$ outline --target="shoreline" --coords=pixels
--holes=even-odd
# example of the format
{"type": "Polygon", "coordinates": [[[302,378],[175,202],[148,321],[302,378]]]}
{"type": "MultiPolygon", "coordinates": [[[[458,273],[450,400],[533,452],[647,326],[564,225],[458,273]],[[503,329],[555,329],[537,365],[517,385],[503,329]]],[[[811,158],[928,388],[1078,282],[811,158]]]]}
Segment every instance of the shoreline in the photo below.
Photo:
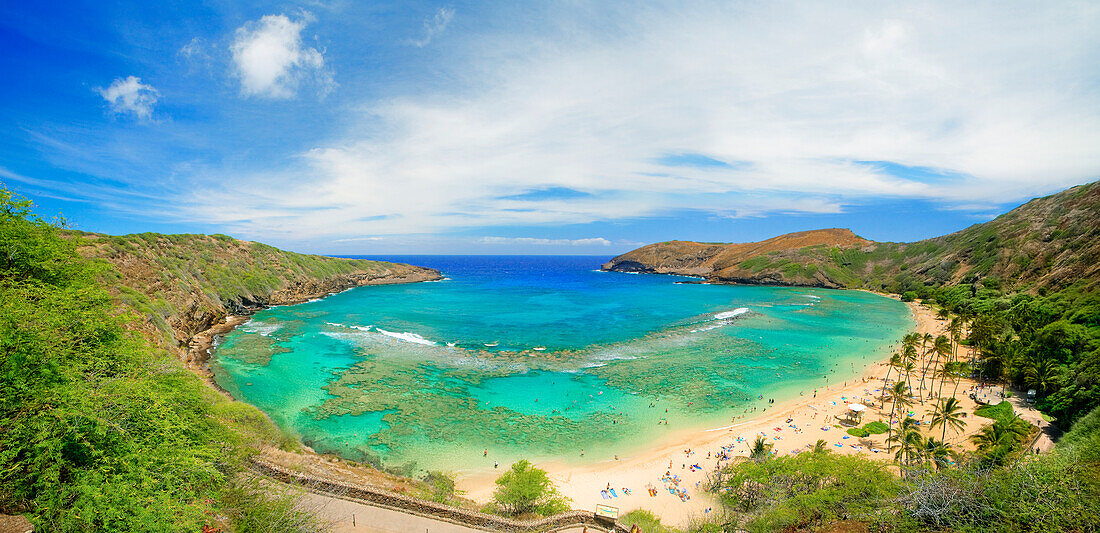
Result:
{"type": "MultiPolygon", "coordinates": [[[[719,505],[703,488],[707,475],[720,465],[717,452],[724,450],[731,457],[747,455],[746,448],[757,434],[766,434],[777,455],[797,453],[817,441],[819,431],[802,436],[803,429],[782,433],[790,419],[802,428],[807,417],[823,428],[833,424],[829,407],[842,408],[844,399],[865,397],[873,408],[877,403],[872,399],[881,385],[891,346],[899,342],[901,338],[865,354],[870,357],[862,370],[846,380],[812,389],[807,384],[799,396],[785,397],[757,413],[739,414],[729,423],[717,427],[684,429],[631,451],[629,455],[587,464],[572,464],[559,459],[537,461],[537,466],[545,469],[561,492],[572,500],[571,508],[590,510],[601,504],[619,507],[620,516],[636,508],[654,512],[666,525],[682,527],[719,505]],[[683,501],[664,487],[660,477],[667,472],[680,478],[678,486],[691,496],[683,501]],[[616,496],[604,499],[600,490],[609,486],[616,489],[616,496]],[[648,492],[649,487],[658,489],[652,497],[648,492]],[[687,469],[692,465],[698,465],[699,469],[687,469]]],[[[495,488],[495,480],[504,470],[478,468],[455,471],[457,489],[464,491],[466,498],[481,503],[489,501],[495,488]]],[[[859,442],[861,446],[828,447],[835,453],[859,453],[886,461],[891,454],[868,452],[869,446],[881,445],[887,435],[875,435],[868,439],[849,438],[842,429],[830,428],[826,440],[842,442],[859,442]]],[[[944,322],[936,318],[934,310],[916,302],[906,302],[914,322],[906,331],[937,334],[943,333],[944,322]]],[[[254,309],[248,315],[226,316],[227,322],[206,330],[210,342],[249,320],[255,312],[275,305],[254,309]]],[[[344,291],[335,291],[277,305],[303,303],[344,291]]],[[[900,296],[861,289],[841,289],[859,290],[900,301],[900,296]]],[[[864,423],[877,420],[870,408],[864,423]]],[[[207,369],[209,383],[220,390],[207,369]]],[[[322,457],[339,458],[337,454],[325,453],[322,457]]]]}
{"type": "MultiPolygon", "coordinates": [[[[779,401],[764,412],[735,417],[731,424],[714,428],[682,430],[631,455],[587,465],[571,465],[561,461],[538,462],[562,493],[573,500],[573,508],[594,509],[597,504],[617,506],[621,515],[635,509],[651,510],[667,525],[682,527],[718,506],[718,501],[702,489],[708,474],[725,462],[717,459],[724,450],[729,458],[746,455],[748,446],[757,435],[764,434],[777,455],[798,453],[821,438],[826,440],[832,453],[857,454],[887,460],[892,454],[869,451],[884,447],[885,434],[862,438],[848,436],[833,417],[845,409],[847,400],[866,401],[869,408],[863,424],[883,417],[876,393],[886,372],[887,353],[884,358],[869,361],[863,371],[845,381],[816,388],[814,397],[806,389],[803,395],[779,401]],[[686,501],[669,491],[670,487],[684,490],[691,496],[686,501]],[[660,479],[666,474],[679,477],[679,482],[673,485],[660,479]],[[617,490],[614,497],[604,498],[601,492],[609,486],[617,490]],[[655,496],[648,492],[651,487],[657,489],[655,496]],[[698,469],[687,468],[698,464],[698,469]]],[[[482,471],[460,476],[456,484],[471,499],[481,502],[490,500],[499,471],[482,471]]],[[[946,324],[935,317],[935,311],[916,302],[906,302],[915,323],[909,331],[939,335],[946,324]]],[[[928,407],[917,404],[910,409],[923,412],[928,407]]],[[[900,296],[874,293],[899,300],[900,296]]]]}
{"type": "Polygon", "coordinates": [[[415,267],[422,269],[412,274],[399,277],[377,277],[350,275],[346,276],[343,282],[337,281],[335,287],[330,286],[320,291],[283,295],[273,294],[270,302],[248,306],[237,304],[239,314],[227,314],[218,318],[210,327],[192,335],[183,354],[185,364],[219,392],[241,402],[214,381],[212,372],[209,368],[217,338],[226,335],[238,327],[250,321],[255,314],[261,311],[280,306],[301,304],[326,298],[358,287],[430,282],[444,279],[443,274],[436,270],[423,267],[415,267]]]}

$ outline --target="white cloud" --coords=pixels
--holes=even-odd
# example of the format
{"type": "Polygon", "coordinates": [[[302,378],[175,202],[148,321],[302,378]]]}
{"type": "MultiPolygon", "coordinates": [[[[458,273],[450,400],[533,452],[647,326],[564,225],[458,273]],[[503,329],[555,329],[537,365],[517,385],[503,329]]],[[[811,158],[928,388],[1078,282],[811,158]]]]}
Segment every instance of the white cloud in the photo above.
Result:
{"type": "Polygon", "coordinates": [[[608,246],[613,245],[611,241],[601,237],[577,239],[554,239],[538,238],[516,237],[506,237],[488,236],[480,239],[479,243],[486,244],[517,245],[573,246],[608,246]]]}
{"type": "Polygon", "coordinates": [[[131,114],[142,120],[151,120],[154,106],[158,99],[158,92],[151,85],[143,84],[139,77],[130,76],[115,79],[109,87],[95,89],[109,105],[113,112],[121,114],[131,114]]]}
{"type": "Polygon", "coordinates": [[[303,82],[312,82],[323,96],[335,86],[330,69],[326,68],[323,53],[315,48],[303,48],[301,32],[311,20],[309,13],[303,13],[299,20],[292,20],[284,14],[264,16],[258,21],[248,23],[236,30],[235,38],[230,47],[236,76],[240,79],[242,95],[281,99],[293,97],[303,82]]]}
{"type": "Polygon", "coordinates": [[[455,13],[455,9],[448,7],[442,7],[436,11],[433,15],[425,20],[422,37],[412,42],[413,45],[421,48],[429,44],[433,39],[444,31],[451,21],[455,13]]]}
{"type": "MultiPolygon", "coordinates": [[[[464,38],[436,68],[449,87],[365,102],[341,135],[321,141],[283,172],[233,176],[231,194],[199,193],[192,214],[257,235],[289,235],[303,239],[329,235],[411,234],[490,226],[581,223],[696,209],[722,215],[753,216],[776,212],[835,213],[848,204],[878,197],[929,199],[949,203],[1002,203],[1046,193],[1100,176],[1100,91],[1095,83],[1100,63],[1100,5],[1036,3],[1001,5],[948,2],[914,5],[884,3],[830,4],[696,4],[602,12],[566,9],[539,18],[539,26],[464,38]],[[883,161],[949,171],[938,181],[889,174],[887,168],[858,162],[883,161]],[[728,166],[666,166],[659,162],[664,155],[687,153],[727,162],[728,166]],[[522,193],[558,187],[591,193],[566,199],[522,200],[522,193]]],[[[279,80],[281,70],[274,70],[261,80],[279,80]]]]}
{"type": "Polygon", "coordinates": [[[188,59],[199,57],[206,57],[205,47],[201,38],[195,37],[177,51],[178,56],[188,59]]]}

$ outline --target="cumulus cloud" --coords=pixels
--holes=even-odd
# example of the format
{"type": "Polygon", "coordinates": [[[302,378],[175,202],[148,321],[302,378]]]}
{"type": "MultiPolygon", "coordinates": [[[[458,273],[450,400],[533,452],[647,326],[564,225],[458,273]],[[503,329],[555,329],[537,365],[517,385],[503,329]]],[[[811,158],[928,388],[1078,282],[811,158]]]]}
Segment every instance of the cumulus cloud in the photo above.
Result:
{"type": "Polygon", "coordinates": [[[122,114],[130,114],[142,120],[151,120],[154,106],[158,99],[158,92],[151,85],[143,84],[140,78],[135,76],[115,79],[109,87],[95,89],[108,104],[112,112],[122,114]]]}
{"type": "Polygon", "coordinates": [[[1100,10],[1083,4],[1020,3],[1013,6],[948,2],[924,4],[731,4],[724,2],[591,12],[566,9],[540,17],[538,27],[521,26],[465,39],[438,68],[449,89],[420,91],[364,102],[342,136],[318,142],[285,171],[236,176],[234,195],[204,194],[193,207],[201,217],[260,235],[289,231],[299,238],[338,234],[409,234],[503,225],[572,224],[663,214],[688,209],[728,216],[757,216],[769,213],[834,213],[853,203],[881,197],[927,199],[946,204],[1002,203],[1052,191],[1100,176],[1100,90],[1094,82],[1100,63],[1100,10]],[[530,198],[529,190],[583,190],[583,196],[530,198]],[[501,54],[502,43],[524,43],[501,54]]]}
{"type": "Polygon", "coordinates": [[[412,42],[413,45],[421,48],[429,44],[433,39],[444,31],[451,21],[455,13],[455,9],[448,7],[442,7],[436,11],[433,15],[425,20],[422,37],[412,42]]]}
{"type": "Polygon", "coordinates": [[[332,74],[326,67],[322,50],[302,46],[302,31],[312,19],[308,13],[303,13],[299,20],[292,20],[284,14],[263,16],[259,21],[250,22],[236,30],[234,41],[230,47],[235,73],[241,83],[241,95],[280,99],[294,97],[300,85],[307,82],[315,85],[320,94],[327,94],[334,86],[332,74]]]}

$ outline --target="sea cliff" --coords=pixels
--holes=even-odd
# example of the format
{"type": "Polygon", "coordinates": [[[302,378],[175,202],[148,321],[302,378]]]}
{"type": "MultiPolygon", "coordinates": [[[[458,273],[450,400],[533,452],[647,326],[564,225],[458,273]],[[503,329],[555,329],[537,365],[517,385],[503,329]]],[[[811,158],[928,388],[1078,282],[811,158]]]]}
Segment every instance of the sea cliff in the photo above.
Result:
{"type": "Polygon", "coordinates": [[[104,269],[106,285],[119,302],[139,315],[132,326],[153,343],[177,354],[194,370],[206,374],[205,365],[212,339],[243,321],[245,316],[269,306],[296,304],[359,286],[419,282],[441,279],[440,273],[434,269],[389,262],[339,258],[293,253],[259,243],[244,241],[221,235],[168,235],[147,233],[118,236],[74,232],[70,235],[80,239],[78,251],[86,257],[109,263],[113,268],[104,269]]]}

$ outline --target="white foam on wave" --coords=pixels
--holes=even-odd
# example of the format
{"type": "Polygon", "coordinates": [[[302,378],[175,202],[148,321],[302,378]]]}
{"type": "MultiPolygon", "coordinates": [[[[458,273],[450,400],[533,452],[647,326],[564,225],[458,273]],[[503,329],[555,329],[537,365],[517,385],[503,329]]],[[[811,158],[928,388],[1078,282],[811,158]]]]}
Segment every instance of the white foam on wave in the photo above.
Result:
{"type": "Polygon", "coordinates": [[[369,332],[373,326],[369,326],[348,325],[340,323],[326,322],[326,324],[331,326],[338,327],[354,329],[365,332],[369,332]]]}
{"type": "Polygon", "coordinates": [[[241,330],[248,333],[255,333],[264,336],[268,336],[281,328],[281,324],[268,323],[257,321],[251,321],[242,326],[241,330]]]}
{"type": "Polygon", "coordinates": [[[424,345],[437,345],[434,341],[429,340],[417,334],[408,332],[393,332],[381,329],[382,328],[374,328],[377,332],[390,337],[407,342],[424,345]]]}
{"type": "Polygon", "coordinates": [[[718,313],[712,317],[716,320],[722,320],[736,317],[746,313],[751,309],[742,307],[729,311],[718,313]]]}

